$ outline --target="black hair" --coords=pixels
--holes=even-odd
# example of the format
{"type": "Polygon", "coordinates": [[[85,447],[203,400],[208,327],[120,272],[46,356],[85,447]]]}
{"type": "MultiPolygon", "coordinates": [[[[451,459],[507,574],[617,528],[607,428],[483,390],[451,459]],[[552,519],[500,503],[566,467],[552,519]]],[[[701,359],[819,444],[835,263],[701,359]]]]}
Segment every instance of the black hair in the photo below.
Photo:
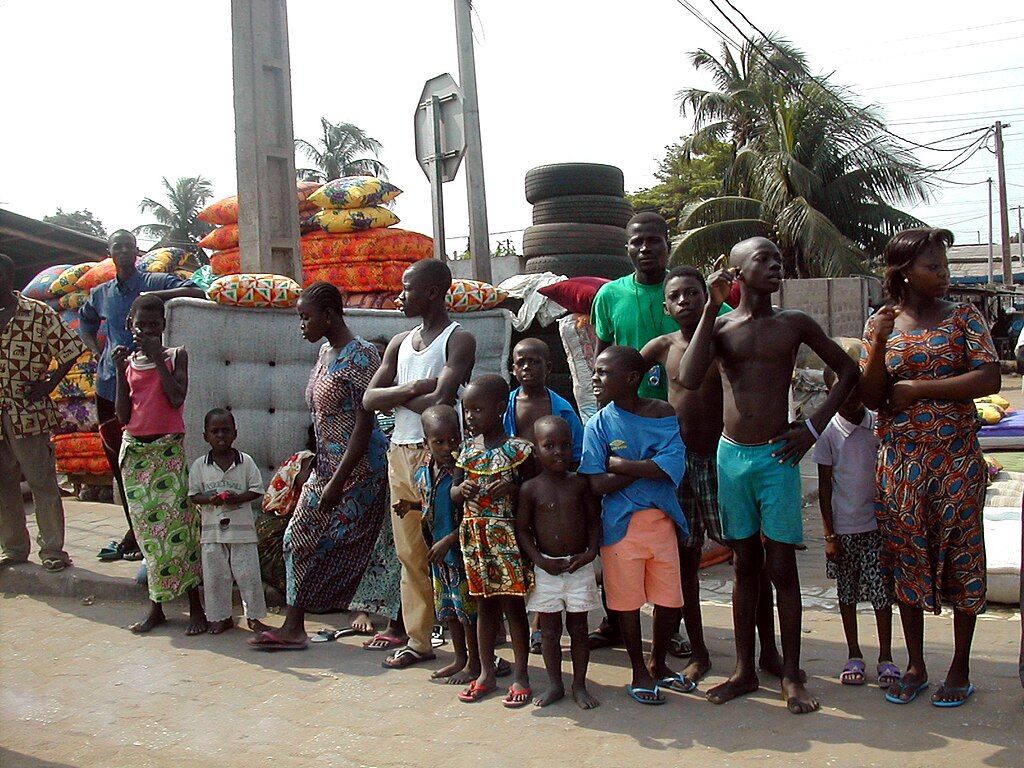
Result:
{"type": "Polygon", "coordinates": [[[899,303],[903,300],[905,293],[904,276],[903,271],[909,268],[920,255],[934,247],[941,247],[944,251],[953,245],[954,235],[949,229],[928,227],[903,230],[892,237],[885,247],[886,270],[884,280],[885,292],[891,301],[899,303]]]}
{"type": "Polygon", "coordinates": [[[303,291],[301,298],[324,312],[333,310],[340,315],[344,315],[344,299],[340,290],[331,283],[324,281],[317,281],[306,287],[303,291]]]}
{"type": "Polygon", "coordinates": [[[639,351],[631,347],[620,345],[613,345],[606,348],[601,353],[601,355],[608,355],[620,361],[625,367],[628,372],[636,372],[642,375],[651,367],[647,365],[639,351]]]}
{"type": "Polygon", "coordinates": [[[534,430],[535,436],[542,428],[553,428],[557,427],[566,430],[571,436],[572,432],[571,427],[567,421],[562,417],[551,414],[540,417],[534,422],[534,430]]]}
{"type": "Polygon", "coordinates": [[[0,253],[0,276],[13,287],[15,266],[12,259],[7,255],[1,252],[0,253]]]}
{"type": "Polygon", "coordinates": [[[541,339],[534,337],[528,337],[522,339],[513,346],[513,354],[520,345],[533,345],[540,349],[545,360],[550,361],[550,348],[548,344],[541,339]]]}
{"type": "Polygon", "coordinates": [[[421,421],[425,432],[428,424],[433,425],[447,425],[454,426],[458,432],[461,428],[457,412],[452,406],[445,404],[439,404],[426,408],[421,415],[421,421]]]}
{"type": "Polygon", "coordinates": [[[485,374],[471,380],[469,386],[473,386],[483,390],[496,399],[502,402],[507,402],[509,396],[510,390],[508,382],[501,376],[496,374],[485,374]]]}
{"type": "Polygon", "coordinates": [[[108,236],[107,241],[108,246],[113,243],[114,240],[121,236],[126,235],[130,237],[133,241],[137,243],[136,237],[134,233],[125,229],[117,229],[108,236]]]}
{"type": "Polygon", "coordinates": [[[204,433],[209,427],[209,423],[212,418],[226,416],[231,419],[232,426],[237,430],[237,426],[232,412],[224,408],[213,408],[206,413],[204,417],[204,433]]]}
{"type": "Polygon", "coordinates": [[[666,274],[664,284],[667,284],[671,279],[685,277],[693,277],[700,283],[703,293],[707,296],[708,290],[706,280],[702,272],[698,269],[689,265],[681,265],[673,268],[666,274]]]}
{"type": "Polygon", "coordinates": [[[657,225],[661,232],[667,242],[669,239],[669,229],[667,221],[659,214],[654,211],[642,211],[632,216],[626,225],[627,235],[630,228],[635,225],[650,223],[657,225]]]}
{"type": "Polygon", "coordinates": [[[158,313],[162,319],[165,319],[165,313],[164,304],[161,298],[152,294],[145,294],[136,298],[132,303],[128,318],[130,320],[134,318],[140,311],[152,311],[158,313]]]}
{"type": "Polygon", "coordinates": [[[437,259],[430,258],[419,261],[411,265],[406,271],[417,276],[424,281],[424,285],[441,287],[446,293],[452,285],[452,272],[446,263],[437,259]]]}

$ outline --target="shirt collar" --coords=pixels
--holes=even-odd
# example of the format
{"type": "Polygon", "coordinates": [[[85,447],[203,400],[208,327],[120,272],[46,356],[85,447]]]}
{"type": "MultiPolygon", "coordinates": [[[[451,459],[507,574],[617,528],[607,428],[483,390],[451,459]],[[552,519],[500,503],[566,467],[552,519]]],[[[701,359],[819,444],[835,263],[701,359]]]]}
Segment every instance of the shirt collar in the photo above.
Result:
{"type": "MultiPolygon", "coordinates": [[[[233,455],[232,463],[228,470],[242,463],[241,453],[236,449],[232,449],[233,455]]],[[[217,465],[213,457],[213,450],[207,451],[205,463],[208,465],[217,465]]]]}
{"type": "Polygon", "coordinates": [[[848,437],[859,427],[873,432],[875,425],[875,413],[869,409],[865,409],[865,414],[860,423],[856,424],[846,419],[837,412],[834,417],[837,427],[844,437],[848,437]]]}

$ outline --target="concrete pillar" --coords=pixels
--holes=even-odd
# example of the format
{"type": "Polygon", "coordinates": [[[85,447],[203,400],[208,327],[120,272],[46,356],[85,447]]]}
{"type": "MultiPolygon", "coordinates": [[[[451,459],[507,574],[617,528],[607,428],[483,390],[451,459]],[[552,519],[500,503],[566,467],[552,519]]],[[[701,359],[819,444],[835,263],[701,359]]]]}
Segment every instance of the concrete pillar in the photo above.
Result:
{"type": "Polygon", "coordinates": [[[232,0],[231,5],[237,180],[239,201],[240,263],[242,272],[267,272],[291,276],[302,283],[302,272],[297,209],[286,1],[282,0],[232,0]]]}

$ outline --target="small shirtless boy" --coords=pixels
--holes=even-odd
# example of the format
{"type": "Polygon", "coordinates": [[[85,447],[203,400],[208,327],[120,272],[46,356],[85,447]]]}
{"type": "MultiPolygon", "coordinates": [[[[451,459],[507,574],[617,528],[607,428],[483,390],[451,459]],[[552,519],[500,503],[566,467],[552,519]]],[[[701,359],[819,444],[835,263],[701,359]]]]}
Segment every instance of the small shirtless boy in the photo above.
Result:
{"type": "Polygon", "coordinates": [[[629,347],[611,345],[597,356],[593,377],[594,394],[603,407],[585,426],[583,457],[578,471],[587,476],[592,492],[602,496],[602,560],[608,609],[616,614],[632,668],[632,682],[625,688],[629,697],[646,706],[666,703],[661,688],[682,692],[692,691],[697,685],[667,667],[665,660],[670,637],[676,626],[683,601],[680,578],[678,541],[689,532],[675,492],[685,470],[685,452],[674,410],[664,401],[640,397],[637,390],[648,368],[639,351],[629,347]],[[648,602],[656,606],[650,662],[645,664],[641,641],[640,608],[648,602]]]}
{"type": "Polygon", "coordinates": [[[736,576],[733,603],[737,659],[735,671],[726,682],[709,690],[707,699],[720,704],[758,689],[759,681],[754,663],[754,635],[761,569],[765,567],[777,593],[783,655],[782,695],[790,711],[797,714],[818,710],[820,704],[805,688],[799,666],[802,607],[794,547],[803,540],[799,462],[855,385],[859,375],[856,365],[805,312],[774,309],[770,297],[778,290],[783,276],[782,259],[778,246],[764,238],[751,238],[736,244],[730,254],[730,268],[717,270],[709,279],[710,293],[698,326],[678,368],[682,386],[696,391],[703,385],[712,361],[718,360],[724,384],[724,429],[718,451],[719,497],[724,537],[732,543],[736,576]],[[803,422],[788,424],[788,396],[797,350],[804,343],[838,374],[838,382],[813,416],[803,422]],[[739,308],[718,318],[718,312],[736,279],[744,285],[739,308]]]}
{"type": "Polygon", "coordinates": [[[561,668],[562,611],[566,613],[565,623],[570,638],[573,667],[572,697],[582,709],[592,709],[600,703],[586,690],[586,676],[589,659],[587,614],[600,604],[593,561],[597,556],[601,533],[600,506],[585,478],[572,472],[574,442],[569,423],[561,417],[548,415],[537,420],[534,425],[535,453],[543,470],[538,476],[524,483],[520,492],[516,524],[516,531],[521,550],[534,564],[536,581],[527,603],[527,610],[538,614],[542,636],[542,652],[550,684],[545,693],[534,699],[534,704],[543,707],[562,699],[565,694],[561,668]]]}

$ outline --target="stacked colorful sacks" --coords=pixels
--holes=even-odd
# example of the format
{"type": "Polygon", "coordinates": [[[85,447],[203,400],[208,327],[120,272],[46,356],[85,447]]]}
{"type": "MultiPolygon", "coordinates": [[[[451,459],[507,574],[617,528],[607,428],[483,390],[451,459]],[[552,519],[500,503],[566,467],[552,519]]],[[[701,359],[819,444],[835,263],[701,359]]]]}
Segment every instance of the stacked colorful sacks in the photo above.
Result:
{"type": "MultiPolygon", "coordinates": [[[[111,469],[103,452],[98,432],[98,422],[95,400],[95,381],[97,364],[93,354],[85,352],[51,394],[51,399],[55,402],[61,421],[55,430],[53,440],[56,459],[57,471],[69,475],[91,475],[103,477],[109,475],[111,469]]],[[[64,310],[60,312],[61,320],[73,331],[77,331],[79,320],[78,311],[64,310]]],[[[102,326],[98,335],[103,343],[104,330],[102,326]]]]}
{"type": "MultiPolygon", "coordinates": [[[[237,249],[239,242],[239,201],[237,195],[213,203],[198,214],[198,219],[218,226],[197,243],[200,247],[216,251],[237,249]]],[[[322,186],[317,182],[296,182],[297,212],[301,220],[316,211],[319,206],[308,202],[308,198],[322,186]]]]}
{"type": "MultiPolygon", "coordinates": [[[[95,262],[86,262],[67,267],[57,278],[52,281],[46,289],[47,301],[56,308],[70,310],[77,310],[85,301],[88,297],[88,290],[79,288],[79,281],[99,264],[95,262]]],[[[42,273],[36,277],[39,278],[42,273]]]]}

